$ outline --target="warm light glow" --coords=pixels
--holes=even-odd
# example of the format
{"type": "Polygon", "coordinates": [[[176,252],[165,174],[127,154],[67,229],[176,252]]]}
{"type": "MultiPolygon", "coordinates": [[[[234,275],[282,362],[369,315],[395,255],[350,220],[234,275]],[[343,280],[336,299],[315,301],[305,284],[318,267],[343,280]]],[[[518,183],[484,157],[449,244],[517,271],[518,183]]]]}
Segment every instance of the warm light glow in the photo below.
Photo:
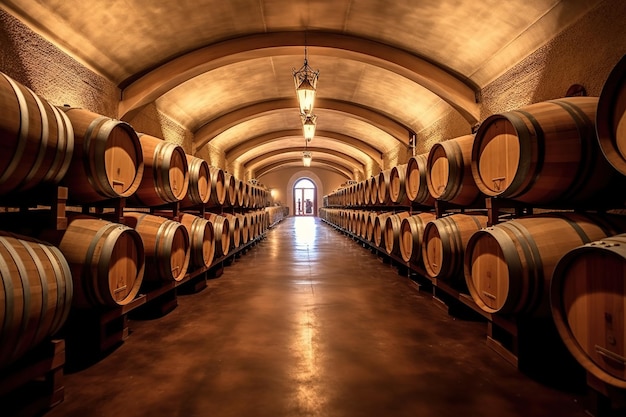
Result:
{"type": "Polygon", "coordinates": [[[301,114],[306,116],[308,115],[312,115],[313,110],[317,84],[319,74],[319,70],[315,71],[308,65],[308,61],[306,47],[305,48],[305,52],[304,65],[298,70],[293,69],[294,82],[300,109],[301,114]]]}
{"type": "Polygon", "coordinates": [[[309,142],[314,138],[315,134],[316,126],[316,122],[317,116],[313,115],[307,116],[302,116],[303,124],[303,135],[307,142],[309,142]]]}
{"type": "Polygon", "coordinates": [[[309,167],[311,166],[312,156],[310,151],[304,151],[302,156],[303,164],[305,167],[309,167]]]}

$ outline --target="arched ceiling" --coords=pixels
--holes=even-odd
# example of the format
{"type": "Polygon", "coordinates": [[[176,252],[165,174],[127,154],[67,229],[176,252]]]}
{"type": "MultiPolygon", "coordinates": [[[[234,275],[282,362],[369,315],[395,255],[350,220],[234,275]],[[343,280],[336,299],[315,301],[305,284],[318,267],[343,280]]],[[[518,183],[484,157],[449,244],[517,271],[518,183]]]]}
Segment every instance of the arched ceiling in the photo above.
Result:
{"type": "Polygon", "coordinates": [[[318,1],[310,0],[188,0],[166,1],[125,0],[4,0],[1,6],[82,63],[120,87],[122,93],[118,117],[129,121],[149,103],[194,134],[193,153],[207,144],[224,153],[227,163],[237,163],[257,175],[299,164],[303,142],[291,70],[302,66],[306,42],[311,67],[321,70],[315,112],[318,117],[317,136],[309,146],[314,147],[313,167],[331,170],[349,179],[369,166],[381,167],[384,153],[408,144],[408,135],[432,124],[453,108],[471,125],[478,121],[478,94],[481,88],[516,64],[596,5],[600,0],[479,0],[407,0],[403,1],[351,0],[318,1]]]}

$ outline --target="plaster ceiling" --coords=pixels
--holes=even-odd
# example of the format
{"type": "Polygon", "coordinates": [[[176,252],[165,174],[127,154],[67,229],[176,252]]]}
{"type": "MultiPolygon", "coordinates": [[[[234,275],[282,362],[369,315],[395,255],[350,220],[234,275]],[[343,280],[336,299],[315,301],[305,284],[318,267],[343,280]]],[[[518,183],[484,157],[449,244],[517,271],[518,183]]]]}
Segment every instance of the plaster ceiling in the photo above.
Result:
{"type": "Polygon", "coordinates": [[[122,94],[118,117],[130,121],[144,106],[153,103],[164,114],[194,133],[194,150],[209,143],[235,162],[261,173],[295,165],[304,140],[299,143],[294,132],[301,128],[291,73],[302,65],[305,42],[308,46],[309,65],[321,71],[316,106],[318,138],[310,145],[318,149],[313,163],[350,176],[368,164],[381,166],[381,156],[401,143],[407,145],[409,132],[418,132],[438,120],[444,112],[454,109],[471,125],[478,121],[477,92],[600,2],[583,0],[416,0],[394,1],[368,0],[188,0],[166,1],[125,0],[3,0],[2,7],[79,61],[120,87],[122,94]]]}

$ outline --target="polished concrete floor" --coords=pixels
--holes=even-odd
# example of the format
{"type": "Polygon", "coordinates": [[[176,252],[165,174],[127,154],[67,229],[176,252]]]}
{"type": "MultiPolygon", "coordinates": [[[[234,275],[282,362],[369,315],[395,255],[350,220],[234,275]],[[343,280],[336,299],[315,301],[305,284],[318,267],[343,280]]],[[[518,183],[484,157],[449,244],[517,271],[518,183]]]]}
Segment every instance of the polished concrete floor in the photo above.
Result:
{"type": "Polygon", "coordinates": [[[485,345],[486,323],[456,320],[436,305],[428,293],[419,292],[413,283],[349,238],[314,218],[289,218],[267,233],[267,237],[228,267],[200,293],[178,296],[178,307],[160,319],[131,321],[132,334],[123,344],[97,363],[67,375],[65,401],[45,415],[49,417],[97,417],[148,416],[152,417],[297,416],[343,417],[362,416],[464,416],[501,417],[512,416],[581,417],[586,414],[574,394],[546,387],[516,370],[485,345]]]}

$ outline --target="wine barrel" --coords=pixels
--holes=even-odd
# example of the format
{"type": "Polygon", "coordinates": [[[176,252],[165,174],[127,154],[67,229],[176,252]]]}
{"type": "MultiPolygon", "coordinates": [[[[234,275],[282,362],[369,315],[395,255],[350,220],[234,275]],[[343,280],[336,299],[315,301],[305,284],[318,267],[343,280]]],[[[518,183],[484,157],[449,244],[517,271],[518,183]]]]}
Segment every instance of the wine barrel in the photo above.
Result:
{"type": "Polygon", "coordinates": [[[626,269],[626,234],[620,234],[574,248],[561,258],[555,268],[550,287],[550,300],[552,316],[562,340],[575,359],[591,374],[601,381],[621,389],[626,389],[626,346],[624,342],[624,308],[626,301],[625,273],[626,269]]]}
{"type": "MultiPolygon", "coordinates": [[[[241,234],[240,221],[238,217],[232,214],[224,213],[223,216],[227,218],[229,224],[230,242],[229,246],[231,250],[239,247],[241,242],[241,234]]],[[[261,231],[263,224],[261,219],[259,221],[259,227],[261,231]]]]}
{"type": "Polygon", "coordinates": [[[406,206],[410,204],[408,197],[406,193],[406,178],[407,168],[408,164],[404,164],[391,168],[389,182],[389,195],[391,203],[397,205],[401,205],[406,206]]]}
{"type": "Polygon", "coordinates": [[[390,177],[391,169],[387,169],[380,172],[378,176],[378,197],[377,204],[384,205],[391,205],[390,186],[390,177]]]}
{"type": "Polygon", "coordinates": [[[186,196],[181,200],[180,205],[182,208],[186,208],[206,204],[210,197],[210,173],[208,163],[204,160],[190,155],[186,155],[188,167],[189,183],[186,196]]]}
{"type": "Polygon", "coordinates": [[[468,205],[474,202],[479,197],[480,192],[472,176],[471,165],[472,146],[474,141],[474,135],[466,135],[457,138],[437,143],[432,147],[428,155],[427,166],[427,184],[429,192],[435,199],[441,200],[460,205],[468,205]]]}
{"type": "Polygon", "coordinates": [[[229,251],[231,238],[230,235],[230,227],[229,220],[223,216],[212,213],[205,213],[204,217],[213,224],[214,238],[215,257],[220,258],[227,255],[229,251]]]}
{"type": "Polygon", "coordinates": [[[235,183],[235,187],[236,199],[235,206],[240,207],[244,207],[244,192],[246,191],[245,187],[244,182],[236,178],[235,183]]]}
{"type": "Polygon", "coordinates": [[[226,199],[225,175],[223,170],[219,169],[220,168],[209,166],[210,175],[211,183],[210,192],[210,197],[207,205],[211,207],[222,206],[226,199]]]}
{"type": "Polygon", "coordinates": [[[384,243],[387,254],[391,255],[400,256],[400,243],[399,243],[402,221],[410,215],[408,211],[397,213],[386,218],[384,229],[384,243]]]}
{"type": "Polygon", "coordinates": [[[213,226],[207,219],[190,214],[184,213],[180,215],[180,222],[186,229],[189,236],[190,244],[190,265],[196,268],[205,268],[210,267],[213,261],[215,252],[214,243],[214,233],[213,226]]]}
{"type": "Polygon", "coordinates": [[[422,256],[426,272],[431,277],[454,282],[463,280],[463,263],[466,246],[472,235],[487,226],[487,216],[475,214],[454,214],[428,222],[424,228],[422,247],[422,256]]]}
{"type": "MultiPolygon", "coordinates": [[[[250,238],[249,228],[248,221],[248,217],[243,214],[238,214],[235,216],[239,219],[239,223],[241,234],[241,244],[245,245],[245,244],[249,242],[250,238]]],[[[276,221],[274,216],[278,215],[278,210],[272,210],[273,217],[271,221],[272,223],[276,221]]],[[[270,209],[278,209],[276,206],[270,209]]]]}
{"type": "Polygon", "coordinates": [[[373,231],[372,233],[375,246],[379,248],[384,249],[384,234],[383,234],[385,226],[385,222],[388,217],[394,214],[393,212],[383,212],[376,215],[373,222],[373,231]]]}
{"type": "Polygon", "coordinates": [[[56,184],[62,180],[68,171],[74,149],[74,137],[73,128],[67,116],[38,96],[29,89],[1,72],[0,75],[0,139],[0,195],[30,189],[41,183],[56,184]]]}
{"type": "Polygon", "coordinates": [[[48,337],[55,334],[65,322],[69,314],[73,295],[72,277],[68,263],[60,251],[47,243],[5,232],[0,232],[0,301],[0,352],[0,368],[7,366],[17,360],[48,337]]]}
{"type": "Polygon", "coordinates": [[[131,198],[134,202],[146,206],[156,206],[180,201],[186,196],[189,185],[189,172],[186,153],[180,146],[149,135],[141,134],[139,136],[145,166],[140,186],[136,192],[131,198]]]}
{"type": "Polygon", "coordinates": [[[622,180],[601,154],[595,132],[595,122],[598,97],[569,97],[530,105],[518,110],[490,116],[481,125],[477,132],[472,151],[472,174],[480,190],[488,196],[504,197],[531,204],[557,204],[564,207],[577,203],[609,204],[612,200],[624,201],[613,189],[619,189],[615,184],[622,180]]]}
{"type": "Polygon", "coordinates": [[[144,158],[141,145],[137,134],[129,124],[100,115],[81,108],[59,107],[69,119],[73,127],[75,144],[71,163],[63,182],[68,188],[70,200],[79,203],[87,203],[101,201],[114,198],[129,197],[137,191],[140,185],[144,171],[144,158]]]}
{"type": "MultiPolygon", "coordinates": [[[[226,173],[224,175],[224,185],[226,193],[226,197],[224,203],[227,206],[234,206],[237,199],[236,195],[235,182],[235,178],[232,174],[226,173]]],[[[256,207],[255,200],[252,207],[256,207]]]]}
{"type": "Polygon", "coordinates": [[[575,247],[616,234],[625,227],[623,218],[575,213],[556,213],[530,216],[508,221],[475,233],[468,243],[464,259],[466,283],[473,299],[482,310],[492,313],[513,314],[531,314],[539,316],[549,315],[549,297],[547,296],[554,269],[560,258],[575,247]]]}
{"type": "Polygon", "coordinates": [[[363,204],[368,205],[374,205],[378,204],[378,192],[379,188],[378,183],[378,176],[373,176],[368,180],[370,184],[370,200],[365,202],[363,198],[363,204]]]}
{"type": "Polygon", "coordinates": [[[597,136],[601,149],[609,163],[622,174],[626,176],[626,54],[616,65],[609,75],[604,85],[599,98],[596,116],[596,126],[597,136]]]}
{"type": "Polygon", "coordinates": [[[402,220],[399,243],[401,255],[404,261],[418,266],[422,256],[422,247],[424,228],[427,223],[436,219],[436,215],[433,213],[427,212],[408,217],[402,220]]]}
{"type": "Polygon", "coordinates": [[[80,309],[90,309],[102,307],[115,307],[128,304],[135,298],[143,281],[145,262],[143,242],[138,233],[130,227],[85,215],[70,215],[68,225],[57,245],[70,265],[74,282],[74,291],[73,306],[80,309]]]}
{"type": "Polygon", "coordinates": [[[422,154],[410,158],[407,164],[405,183],[405,191],[409,201],[426,206],[434,206],[435,200],[430,193],[428,189],[428,170],[427,166],[428,158],[428,154],[422,154]]]}
{"type": "Polygon", "coordinates": [[[146,262],[144,281],[149,283],[162,282],[181,281],[186,274],[190,260],[190,241],[186,228],[178,222],[162,217],[140,212],[124,212],[124,223],[135,229],[139,234],[143,242],[146,262]]]}

